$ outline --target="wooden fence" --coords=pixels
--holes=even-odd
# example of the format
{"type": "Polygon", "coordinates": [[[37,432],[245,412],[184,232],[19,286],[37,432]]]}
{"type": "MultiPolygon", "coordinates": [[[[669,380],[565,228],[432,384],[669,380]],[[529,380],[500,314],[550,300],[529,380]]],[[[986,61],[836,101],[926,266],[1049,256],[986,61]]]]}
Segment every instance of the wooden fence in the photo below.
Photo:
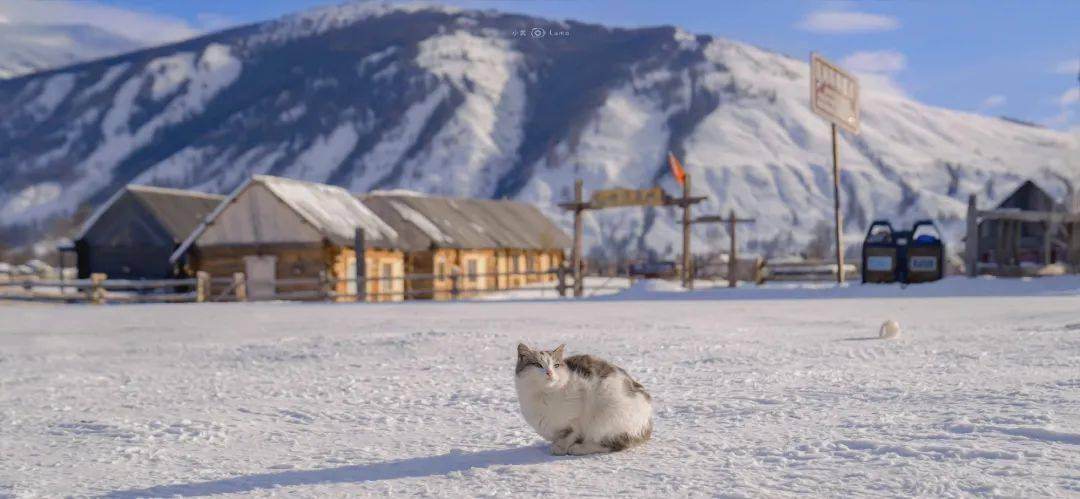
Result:
{"type": "MultiPolygon", "coordinates": [[[[804,262],[788,262],[766,263],[763,268],[761,282],[817,282],[836,281],[837,267],[836,263],[820,261],[821,262],[808,261],[804,262]]],[[[848,263],[844,265],[845,280],[850,280],[858,277],[859,269],[857,265],[848,263]]]]}
{"type": "Polygon", "coordinates": [[[106,274],[92,274],[89,279],[60,280],[28,279],[12,280],[0,282],[0,299],[13,300],[105,303],[106,301],[117,302],[177,302],[206,301],[199,299],[199,290],[206,289],[206,283],[200,288],[199,279],[173,279],[143,280],[107,279],[106,274]]]}
{"type": "MultiPolygon", "coordinates": [[[[267,300],[296,300],[350,302],[378,302],[423,299],[453,300],[474,298],[493,293],[541,293],[552,292],[564,297],[573,290],[572,273],[564,266],[547,271],[529,271],[467,274],[456,272],[447,275],[425,274],[411,274],[363,279],[329,277],[325,273],[313,278],[280,278],[269,281],[249,281],[242,272],[229,277],[213,277],[204,272],[198,272],[195,278],[147,280],[108,279],[105,274],[93,274],[89,279],[59,280],[25,279],[0,282],[0,300],[10,300],[105,303],[225,302],[267,300]],[[545,277],[556,276],[553,283],[546,279],[519,287],[486,288],[469,284],[482,278],[497,277],[508,283],[511,278],[545,277]],[[399,290],[367,292],[368,283],[376,283],[379,290],[398,288],[393,282],[415,283],[429,280],[431,287],[401,285],[399,290]],[[339,283],[358,292],[339,293],[339,283]],[[436,288],[435,282],[449,283],[446,288],[436,288]],[[263,291],[255,294],[255,287],[263,291]]],[[[589,289],[622,289],[617,287],[601,285],[589,289]]]]}
{"type": "MultiPolygon", "coordinates": [[[[355,278],[333,278],[321,273],[319,277],[280,278],[269,281],[250,281],[241,272],[227,277],[214,277],[204,272],[198,272],[195,278],[146,280],[108,279],[105,274],[94,274],[88,279],[61,280],[23,279],[0,281],[0,300],[13,300],[103,304],[116,303],[234,302],[241,301],[286,300],[349,302],[382,302],[423,299],[432,300],[454,300],[479,298],[489,294],[513,292],[515,296],[530,293],[552,293],[564,297],[574,295],[573,273],[565,266],[546,271],[495,272],[471,274],[456,272],[447,275],[427,274],[411,274],[361,279],[359,283],[355,278]],[[509,282],[511,278],[547,277],[554,276],[553,283],[547,279],[517,287],[483,287],[469,283],[494,277],[496,282],[509,282]],[[341,293],[339,283],[357,291],[341,293]],[[378,291],[368,292],[368,283],[375,283],[378,291]],[[449,286],[437,287],[435,282],[440,282],[449,286]],[[416,286],[426,281],[429,286],[416,286]]],[[[754,266],[758,283],[770,281],[835,281],[836,265],[825,262],[794,262],[790,263],[768,263],[761,267],[754,266]]],[[[609,285],[611,279],[589,287],[582,282],[583,296],[594,296],[598,291],[626,289],[621,286],[609,285]]],[[[857,273],[857,266],[847,264],[844,272],[849,278],[857,273]]],[[[726,264],[723,275],[727,277],[726,264]]]]}

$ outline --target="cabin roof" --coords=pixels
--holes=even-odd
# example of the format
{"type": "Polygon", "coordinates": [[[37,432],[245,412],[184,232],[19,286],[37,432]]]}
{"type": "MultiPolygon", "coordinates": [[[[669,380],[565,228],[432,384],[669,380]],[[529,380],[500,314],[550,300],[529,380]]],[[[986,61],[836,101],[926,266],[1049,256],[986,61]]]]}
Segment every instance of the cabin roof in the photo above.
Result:
{"type": "Polygon", "coordinates": [[[379,247],[393,246],[398,236],[396,231],[350,193],[341,187],[270,176],[256,175],[254,181],[263,184],[332,242],[344,246],[352,246],[357,226],[363,228],[368,241],[379,247]]]}
{"type": "Polygon", "coordinates": [[[87,219],[74,240],[83,239],[95,226],[114,204],[127,195],[131,197],[156,220],[160,223],[176,243],[182,242],[225,197],[224,196],[186,190],[130,184],[121,189],[87,219]]]}
{"type": "Polygon", "coordinates": [[[364,203],[398,231],[405,247],[414,252],[432,248],[505,249],[560,249],[570,246],[570,240],[555,224],[533,205],[505,200],[464,199],[410,194],[406,195],[379,193],[362,197],[364,203]]]}
{"type": "Polygon", "coordinates": [[[329,241],[340,246],[352,247],[354,243],[355,229],[360,226],[364,231],[368,246],[380,248],[399,248],[398,233],[345,189],[335,186],[264,175],[255,175],[232,192],[188,237],[169,259],[174,262],[190,248],[195,242],[234,201],[255,185],[263,186],[329,241]]]}
{"type": "Polygon", "coordinates": [[[1058,202],[1048,193],[1031,180],[1026,180],[1001,202],[997,206],[998,209],[1017,209],[1025,211],[1052,211],[1058,207],[1058,202]]]}

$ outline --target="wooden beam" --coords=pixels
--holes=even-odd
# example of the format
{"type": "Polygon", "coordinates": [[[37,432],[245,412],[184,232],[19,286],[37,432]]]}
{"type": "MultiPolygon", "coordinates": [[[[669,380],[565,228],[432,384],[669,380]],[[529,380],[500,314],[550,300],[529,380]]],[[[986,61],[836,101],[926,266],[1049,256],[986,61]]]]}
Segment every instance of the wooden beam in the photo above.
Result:
{"type": "Polygon", "coordinates": [[[731,210],[729,218],[730,248],[728,270],[728,287],[732,288],[736,287],[737,246],[736,239],[736,229],[737,219],[734,210],[731,210]]]}
{"type": "Polygon", "coordinates": [[[1002,210],[979,210],[977,213],[978,218],[985,220],[1010,220],[1024,222],[1047,222],[1055,220],[1061,223],[1069,223],[1080,222],[1080,213],[1069,213],[1038,211],[1002,210]]]}
{"type": "Polygon", "coordinates": [[[572,270],[574,277],[574,297],[583,297],[582,247],[583,249],[583,212],[588,204],[584,202],[583,189],[583,179],[576,179],[574,189],[574,230],[572,256],[572,270]]]}
{"type": "Polygon", "coordinates": [[[683,233],[682,256],[682,265],[683,287],[687,289],[693,289],[693,277],[691,271],[691,251],[690,247],[691,243],[690,239],[691,221],[691,207],[693,203],[690,202],[691,176],[687,174],[684,176],[682,201],[680,205],[683,209],[682,226],[683,233]]]}
{"type": "Polygon", "coordinates": [[[965,271],[968,277],[975,277],[977,274],[977,270],[979,235],[976,203],[977,199],[975,194],[970,194],[968,201],[966,227],[965,256],[965,271]]]}
{"type": "MultiPolygon", "coordinates": [[[[706,216],[700,216],[692,220],[691,223],[697,224],[698,223],[728,223],[733,219],[724,217],[717,215],[710,215],[706,216]]],[[[751,223],[756,222],[756,219],[748,218],[736,218],[733,220],[737,223],[751,223]]]]}

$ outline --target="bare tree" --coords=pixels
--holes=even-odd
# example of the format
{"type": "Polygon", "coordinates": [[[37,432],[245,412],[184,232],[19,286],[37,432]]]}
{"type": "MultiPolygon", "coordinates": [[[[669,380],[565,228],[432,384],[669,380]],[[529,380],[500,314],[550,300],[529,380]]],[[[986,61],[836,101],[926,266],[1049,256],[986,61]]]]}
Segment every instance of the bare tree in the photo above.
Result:
{"type": "Polygon", "coordinates": [[[821,220],[815,226],[812,232],[813,236],[804,249],[804,254],[807,259],[820,260],[831,258],[834,252],[834,235],[833,228],[830,222],[826,220],[821,220]]]}

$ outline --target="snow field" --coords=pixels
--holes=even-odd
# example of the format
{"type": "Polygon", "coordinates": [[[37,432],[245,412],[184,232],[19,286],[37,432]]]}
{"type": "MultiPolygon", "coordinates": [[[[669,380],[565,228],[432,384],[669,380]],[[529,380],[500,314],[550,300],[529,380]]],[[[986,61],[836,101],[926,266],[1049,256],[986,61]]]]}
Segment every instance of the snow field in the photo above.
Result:
{"type": "Polygon", "coordinates": [[[0,305],[0,495],[105,495],[120,497],[229,493],[260,496],[421,495],[438,496],[517,495],[742,496],[959,495],[1066,496],[1080,492],[1080,300],[1076,295],[1025,297],[535,302],[354,305],[265,303],[116,306],[0,305]],[[613,455],[553,458],[519,415],[512,383],[515,344],[520,340],[549,349],[565,341],[569,353],[590,352],[622,365],[652,393],[656,412],[654,440],[643,447],[613,455]],[[888,318],[903,325],[903,334],[893,340],[877,340],[878,327],[888,318]]]}

